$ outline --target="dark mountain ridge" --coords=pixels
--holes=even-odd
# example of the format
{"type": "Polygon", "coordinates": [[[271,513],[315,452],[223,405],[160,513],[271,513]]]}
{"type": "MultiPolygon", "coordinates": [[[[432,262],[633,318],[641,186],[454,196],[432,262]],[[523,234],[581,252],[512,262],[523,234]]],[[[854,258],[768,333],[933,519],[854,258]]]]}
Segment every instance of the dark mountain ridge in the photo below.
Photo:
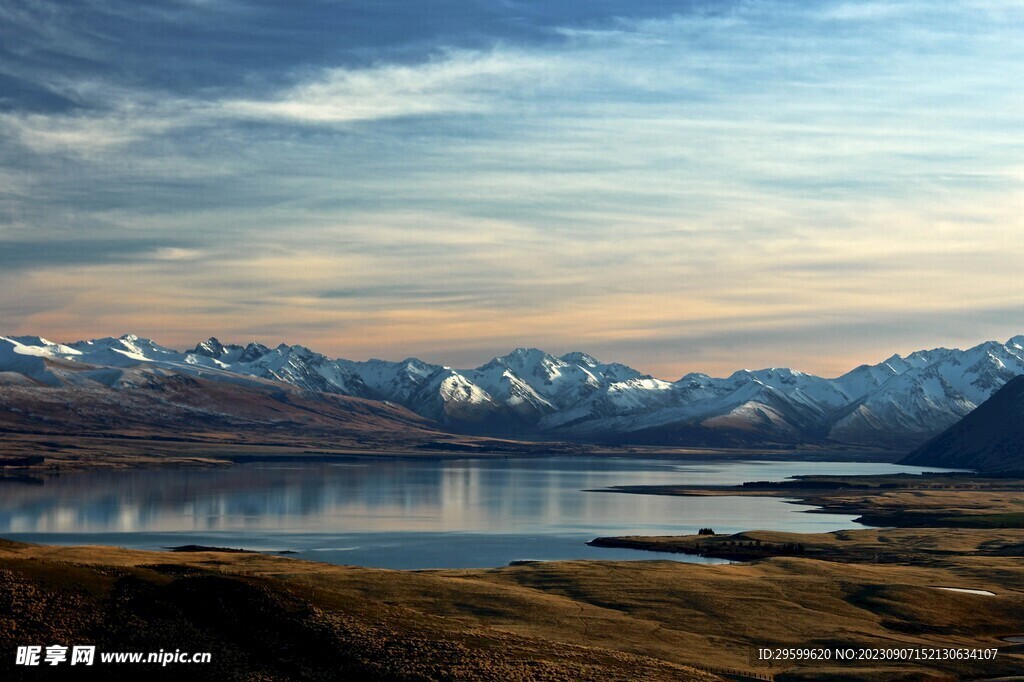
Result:
{"type": "Polygon", "coordinates": [[[910,465],[973,469],[985,472],[1024,472],[1024,376],[1018,376],[1007,382],[990,398],[958,422],[908,455],[901,463],[910,465]]]}

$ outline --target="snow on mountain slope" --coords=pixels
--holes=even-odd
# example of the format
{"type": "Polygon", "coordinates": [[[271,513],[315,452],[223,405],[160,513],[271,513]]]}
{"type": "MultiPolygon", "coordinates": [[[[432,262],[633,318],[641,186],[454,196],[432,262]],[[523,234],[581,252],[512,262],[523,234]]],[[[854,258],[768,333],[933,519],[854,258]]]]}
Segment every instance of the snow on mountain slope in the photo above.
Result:
{"type": "Polygon", "coordinates": [[[707,429],[727,429],[732,431],[756,433],[761,436],[772,437],[782,440],[794,439],[799,440],[803,430],[813,426],[813,418],[808,420],[806,396],[797,401],[773,387],[755,380],[741,386],[732,394],[726,396],[727,400],[719,399],[722,407],[712,407],[708,415],[700,420],[700,427],[707,429]]]}
{"type": "Polygon", "coordinates": [[[126,367],[145,362],[173,362],[182,360],[182,353],[162,346],[149,339],[141,338],[131,334],[126,334],[117,338],[110,337],[88,341],[79,341],[68,345],[77,355],[64,355],[64,359],[73,360],[88,364],[103,366],[126,367]]]}
{"type": "Polygon", "coordinates": [[[642,376],[630,379],[605,383],[579,403],[546,416],[540,423],[542,429],[567,429],[579,434],[605,431],[610,424],[627,423],[629,416],[648,413],[666,406],[680,403],[680,395],[671,383],[642,376]]]}
{"type": "Polygon", "coordinates": [[[745,435],[741,438],[779,442],[811,440],[826,410],[797,390],[789,394],[755,379],[740,383],[732,379],[709,379],[707,383],[690,376],[687,381],[674,384],[660,405],[630,413],[607,416],[604,420],[580,421],[573,425],[574,432],[600,438],[610,438],[627,442],[633,437],[644,443],[668,443],[684,434],[686,438],[696,437],[698,432],[718,430],[745,435]],[[682,391],[689,391],[687,398],[683,397],[682,391]]]}
{"type": "MultiPolygon", "coordinates": [[[[588,356],[581,358],[585,363],[571,363],[536,349],[518,348],[507,355],[496,358],[475,372],[493,375],[492,368],[502,368],[506,371],[501,374],[501,380],[508,379],[511,386],[513,382],[525,385],[520,387],[537,398],[548,409],[560,409],[577,403],[600,386],[601,381],[595,373],[600,364],[588,356]]],[[[484,380],[483,388],[489,388],[484,380]]]]}
{"type": "Polygon", "coordinates": [[[1024,374],[1024,348],[1012,341],[1005,344],[987,342],[964,351],[935,350],[929,355],[930,363],[911,367],[889,380],[836,415],[828,433],[833,439],[854,442],[919,442],[945,429],[973,410],[1012,378],[1024,374]]]}
{"type": "Polygon", "coordinates": [[[52,342],[37,336],[12,336],[8,337],[0,337],[10,343],[16,344],[20,346],[19,353],[43,357],[58,358],[73,355],[77,355],[78,352],[68,346],[52,342]]]}
{"type": "MultiPolygon", "coordinates": [[[[543,417],[539,424],[542,429],[577,437],[613,436],[628,442],[631,434],[642,435],[644,442],[655,442],[657,432],[677,433],[680,428],[750,430],[785,440],[817,440],[825,437],[855,444],[892,444],[919,441],[947,427],[1013,377],[1024,373],[1024,336],[1003,344],[989,342],[965,351],[941,348],[913,353],[905,357],[895,355],[875,366],[864,365],[836,379],[827,379],[784,368],[738,371],[727,378],[717,379],[699,374],[688,374],[673,384],[652,379],[600,384],[598,391],[563,407],[543,417]]],[[[554,383],[549,358],[543,358],[545,372],[533,371],[526,376],[538,376],[554,383]]],[[[593,367],[598,364],[587,356],[575,353],[568,358],[593,367]]],[[[536,367],[539,357],[533,352],[536,367]]]]}
{"type": "MultiPolygon", "coordinates": [[[[52,344],[36,337],[6,337],[0,336],[0,371],[21,376],[30,380],[49,385],[59,385],[59,381],[48,368],[44,358],[53,357],[49,354],[52,344]]],[[[8,381],[21,381],[14,377],[10,377],[8,381]]]]}
{"type": "Polygon", "coordinates": [[[908,368],[899,356],[895,356],[877,365],[862,365],[833,380],[832,383],[851,400],[856,400],[877,389],[894,377],[900,375],[908,368]]]}
{"type": "Polygon", "coordinates": [[[416,396],[412,404],[419,405],[425,404],[434,406],[430,414],[438,415],[437,419],[443,423],[493,424],[497,426],[502,422],[502,417],[510,413],[509,407],[497,401],[481,388],[453,370],[447,368],[432,378],[416,396]]]}
{"type": "Polygon", "coordinates": [[[228,370],[280,381],[311,390],[361,397],[369,397],[370,393],[361,378],[344,367],[322,355],[302,346],[289,346],[282,344],[249,362],[240,361],[228,365],[228,370]]]}
{"type": "Polygon", "coordinates": [[[557,410],[556,406],[534,388],[534,384],[543,384],[546,373],[550,369],[543,360],[528,368],[525,362],[517,363],[526,376],[521,376],[501,358],[495,359],[475,370],[463,370],[458,373],[483,390],[494,399],[506,405],[523,418],[537,418],[557,410]]]}
{"type": "MultiPolygon", "coordinates": [[[[110,337],[61,345],[36,337],[0,337],[0,372],[17,372],[51,386],[71,386],[97,383],[111,388],[132,387],[134,383],[120,380],[126,374],[113,370],[124,370],[140,367],[169,371],[234,383],[261,385],[260,372],[235,372],[229,365],[213,358],[178,352],[149,340],[128,334],[121,337],[110,337]],[[25,366],[26,358],[31,358],[32,367],[25,366]],[[12,351],[14,356],[6,357],[12,351]]],[[[298,381],[285,381],[297,385],[298,381]]],[[[267,377],[279,382],[277,377],[267,377]]]]}
{"type": "MultiPolygon", "coordinates": [[[[652,409],[673,402],[672,384],[643,374],[632,368],[618,363],[605,364],[584,353],[576,352],[557,357],[535,349],[517,349],[508,355],[496,358],[479,370],[466,372],[485,387],[491,385],[488,379],[481,377],[483,371],[504,368],[503,378],[511,383],[516,377],[529,386],[531,396],[535,396],[539,417],[538,428],[544,430],[561,428],[590,420],[603,421],[610,417],[652,409]]],[[[499,389],[489,389],[499,398],[505,393],[499,389]]]]}
{"type": "Polygon", "coordinates": [[[1024,440],[1024,375],[1010,380],[990,398],[960,421],[910,454],[899,463],[918,466],[965,468],[983,471],[1017,472],[1024,471],[1024,448],[1020,447],[1024,440]]]}
{"type": "Polygon", "coordinates": [[[402,405],[421,415],[443,423],[465,423],[476,424],[497,418],[505,411],[504,407],[493,400],[488,393],[451,368],[426,363],[414,358],[409,358],[400,362],[391,362],[377,359],[361,362],[337,359],[337,364],[358,377],[376,399],[392,402],[402,405]]]}
{"type": "Polygon", "coordinates": [[[564,362],[592,370],[594,374],[610,382],[623,382],[635,379],[643,378],[647,376],[632,368],[620,363],[612,363],[608,364],[600,362],[588,354],[577,351],[565,354],[558,359],[564,362]]]}
{"type": "Polygon", "coordinates": [[[155,378],[130,370],[141,367],[227,382],[280,382],[311,391],[397,403],[422,416],[457,428],[508,433],[545,434],[558,438],[612,438],[627,442],[635,436],[643,442],[682,442],[697,430],[752,434],[772,442],[828,439],[855,444],[899,444],[918,442],[942,430],[975,408],[1013,377],[1024,374],[1024,335],[1004,343],[987,342],[966,350],[940,348],[892,357],[875,365],[863,365],[832,380],[784,368],[738,371],[722,379],[691,373],[674,382],[661,381],[618,363],[607,364],[579,351],[557,357],[535,348],[518,348],[475,369],[459,370],[410,358],[401,361],[332,359],[299,345],[225,344],[213,337],[182,353],[133,334],[60,345],[35,336],[0,337],[0,385],[97,386],[129,390],[155,378]]]}
{"type": "Polygon", "coordinates": [[[726,381],[734,387],[739,388],[755,381],[765,386],[770,387],[815,410],[825,411],[843,406],[850,402],[849,396],[832,381],[786,368],[771,368],[754,371],[742,370],[734,373],[726,381]]]}
{"type": "Polygon", "coordinates": [[[357,362],[339,359],[335,361],[339,368],[359,377],[365,386],[380,398],[398,402],[404,402],[411,399],[413,395],[417,394],[432,377],[446,368],[429,364],[414,358],[409,358],[400,362],[391,362],[375,359],[363,362],[357,362]]]}
{"type": "Polygon", "coordinates": [[[641,393],[649,392],[655,383],[668,387],[668,382],[659,382],[621,364],[604,364],[584,353],[571,353],[559,358],[536,349],[520,348],[474,369],[459,370],[427,363],[411,358],[397,363],[378,360],[362,362],[338,361],[360,376],[368,387],[381,399],[397,402],[422,415],[445,422],[495,423],[503,419],[510,420],[515,428],[546,428],[557,425],[561,420],[589,414],[594,400],[607,393],[617,399],[630,391],[629,382],[641,393]],[[548,417],[557,418],[550,425],[543,421],[548,417]]]}

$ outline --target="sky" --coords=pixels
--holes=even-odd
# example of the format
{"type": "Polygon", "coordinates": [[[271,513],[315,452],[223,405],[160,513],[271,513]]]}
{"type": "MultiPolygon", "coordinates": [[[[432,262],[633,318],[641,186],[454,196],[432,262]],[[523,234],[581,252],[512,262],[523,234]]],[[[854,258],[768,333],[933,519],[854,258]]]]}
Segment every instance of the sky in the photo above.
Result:
{"type": "Polygon", "coordinates": [[[691,370],[723,375],[741,367],[788,366],[826,376],[921,348],[969,345],[1024,333],[1024,2],[1015,0],[841,2],[826,0],[543,0],[6,0],[0,22],[0,331],[67,341],[132,332],[182,349],[212,335],[226,342],[300,343],[334,357],[399,359],[410,356],[458,367],[474,366],[519,346],[582,351],[672,380],[691,370]]]}

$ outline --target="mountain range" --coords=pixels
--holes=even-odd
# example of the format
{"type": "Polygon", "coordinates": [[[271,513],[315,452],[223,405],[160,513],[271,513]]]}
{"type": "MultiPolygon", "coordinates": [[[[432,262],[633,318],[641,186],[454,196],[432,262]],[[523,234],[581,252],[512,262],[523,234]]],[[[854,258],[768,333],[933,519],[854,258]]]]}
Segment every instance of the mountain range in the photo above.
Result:
{"type": "Polygon", "coordinates": [[[1019,376],[1009,381],[990,398],[961,420],[908,455],[901,463],[914,465],[972,469],[987,472],[1024,473],[1024,376],[1019,376]]]}
{"type": "Polygon", "coordinates": [[[127,335],[62,344],[31,336],[0,336],[0,411],[22,410],[17,401],[59,393],[64,404],[74,404],[77,396],[122,395],[177,381],[216,385],[222,399],[233,391],[300,391],[304,401],[350,399],[378,405],[430,429],[493,436],[622,444],[733,446],[828,444],[896,448],[916,447],[954,424],[1014,377],[1024,374],[1024,335],[1002,342],[989,341],[965,350],[939,348],[892,356],[874,365],[862,365],[841,376],[829,379],[786,368],[740,370],[723,379],[693,372],[673,381],[658,379],[622,364],[602,362],[581,351],[556,356],[534,348],[519,348],[474,369],[456,369],[411,358],[400,361],[333,359],[300,345],[224,344],[213,337],[181,352],[137,336],[127,335]]]}

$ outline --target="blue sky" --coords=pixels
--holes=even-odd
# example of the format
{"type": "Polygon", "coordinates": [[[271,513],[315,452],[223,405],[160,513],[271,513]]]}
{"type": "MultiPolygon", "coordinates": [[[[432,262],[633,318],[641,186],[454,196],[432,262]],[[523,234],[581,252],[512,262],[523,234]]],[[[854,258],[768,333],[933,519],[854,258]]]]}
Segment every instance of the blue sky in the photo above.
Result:
{"type": "Polygon", "coordinates": [[[7,333],[35,333],[64,340],[130,331],[184,347],[212,333],[225,340],[303,343],[326,353],[354,358],[416,356],[458,366],[473,365],[521,344],[562,352],[579,349],[672,378],[692,369],[718,373],[744,366],[787,365],[827,374],[918,347],[965,344],[1024,332],[1024,2],[615,2],[413,2],[188,0],[145,2],[11,0],[0,20],[0,312],[7,333]]]}

